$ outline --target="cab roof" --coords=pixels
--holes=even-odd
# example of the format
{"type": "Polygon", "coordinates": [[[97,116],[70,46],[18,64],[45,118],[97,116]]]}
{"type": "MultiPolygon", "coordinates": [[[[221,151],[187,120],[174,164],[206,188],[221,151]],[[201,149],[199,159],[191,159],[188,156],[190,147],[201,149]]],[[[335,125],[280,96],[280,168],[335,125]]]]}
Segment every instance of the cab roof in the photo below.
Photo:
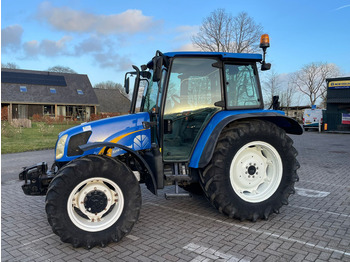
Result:
{"type": "Polygon", "coordinates": [[[220,57],[223,59],[227,58],[230,59],[241,59],[248,60],[261,61],[262,59],[262,55],[260,54],[237,53],[219,52],[208,52],[188,51],[184,51],[180,52],[168,52],[163,54],[169,58],[179,56],[206,56],[211,56],[220,57]]]}

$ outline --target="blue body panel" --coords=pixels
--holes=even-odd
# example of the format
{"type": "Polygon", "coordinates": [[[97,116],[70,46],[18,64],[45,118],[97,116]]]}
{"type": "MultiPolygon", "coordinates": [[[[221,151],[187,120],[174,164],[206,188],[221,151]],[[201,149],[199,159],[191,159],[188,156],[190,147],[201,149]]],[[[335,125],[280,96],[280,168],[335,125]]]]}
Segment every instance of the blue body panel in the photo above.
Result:
{"type": "MultiPolygon", "coordinates": [[[[64,156],[56,161],[63,162],[70,161],[81,156],[74,156],[68,157],[67,154],[69,139],[74,135],[84,132],[93,131],[87,143],[98,142],[111,142],[121,144],[130,148],[136,151],[151,148],[151,133],[150,129],[144,129],[142,122],[150,122],[150,117],[148,112],[120,116],[103,119],[82,124],[78,126],[69,129],[59,134],[59,138],[68,133],[68,138],[66,142],[64,156]]],[[[83,155],[94,154],[99,154],[103,148],[96,148],[84,152],[83,155]]],[[[114,156],[125,153],[122,149],[114,148],[111,155],[114,156]]]]}
{"type": "Polygon", "coordinates": [[[206,127],[201,135],[193,152],[190,162],[189,167],[196,168],[198,168],[201,157],[206,144],[209,138],[212,134],[215,127],[222,121],[226,118],[229,117],[236,115],[248,114],[257,113],[259,114],[268,113],[274,112],[279,114],[284,115],[283,111],[268,110],[258,109],[255,109],[251,110],[245,110],[225,111],[221,111],[216,114],[215,114],[206,127]]]}
{"type": "Polygon", "coordinates": [[[262,55],[260,54],[255,54],[239,53],[235,53],[215,52],[196,52],[191,51],[187,52],[170,52],[164,53],[164,55],[169,57],[182,56],[221,56],[222,58],[239,59],[247,59],[251,60],[260,61],[262,60],[262,55]]]}

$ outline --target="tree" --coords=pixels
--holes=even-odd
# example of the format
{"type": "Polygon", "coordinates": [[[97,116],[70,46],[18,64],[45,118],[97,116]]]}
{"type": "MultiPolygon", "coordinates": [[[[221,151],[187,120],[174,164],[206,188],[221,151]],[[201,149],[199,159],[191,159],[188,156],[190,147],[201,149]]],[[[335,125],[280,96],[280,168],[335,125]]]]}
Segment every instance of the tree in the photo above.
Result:
{"type": "Polygon", "coordinates": [[[335,64],[323,63],[319,62],[317,63],[311,63],[307,65],[303,66],[303,68],[292,75],[292,84],[299,89],[300,92],[306,95],[309,99],[311,106],[315,104],[318,98],[325,98],[327,90],[326,81],[327,78],[335,77],[340,75],[340,70],[335,64]]]}
{"type": "Polygon", "coordinates": [[[94,88],[105,89],[123,89],[123,86],[121,84],[113,82],[114,81],[104,81],[106,82],[101,82],[94,85],[94,88]]]}
{"type": "Polygon", "coordinates": [[[125,90],[121,84],[120,83],[116,83],[112,81],[104,81],[106,82],[101,82],[94,85],[93,88],[104,89],[118,89],[124,96],[128,97],[128,96],[125,91],[125,90]]]}
{"type": "Polygon", "coordinates": [[[284,107],[286,111],[286,112],[288,116],[289,109],[292,105],[293,96],[295,92],[294,93],[294,89],[291,83],[288,83],[287,88],[283,91],[281,93],[281,100],[280,98],[281,103],[281,107],[284,107]]]}
{"type": "Polygon", "coordinates": [[[253,53],[260,49],[258,43],[263,32],[263,28],[260,24],[256,24],[253,19],[254,18],[249,17],[247,13],[241,11],[234,19],[234,32],[235,50],[232,52],[241,53],[253,53]]]}
{"type": "Polygon", "coordinates": [[[8,62],[9,63],[4,64],[6,63],[1,63],[1,68],[14,69],[19,69],[19,66],[18,65],[14,63],[8,62]]]}
{"type": "Polygon", "coordinates": [[[258,49],[258,45],[254,46],[259,40],[259,38],[262,33],[263,28],[260,24],[256,24],[252,18],[248,16],[248,14],[244,12],[240,13],[235,17],[230,14],[226,13],[224,9],[217,9],[205,18],[198,33],[192,37],[192,43],[204,51],[220,52],[249,53],[254,52],[258,49]]]}
{"type": "Polygon", "coordinates": [[[56,65],[58,66],[54,66],[47,69],[47,71],[51,72],[62,73],[68,73],[74,74],[78,73],[76,72],[72,69],[68,67],[64,66],[56,65]]]}
{"type": "Polygon", "coordinates": [[[265,94],[266,99],[265,104],[268,108],[272,105],[273,97],[273,96],[280,95],[280,78],[278,74],[274,71],[273,70],[265,77],[267,77],[265,82],[264,80],[264,85],[263,89],[265,94]]]}

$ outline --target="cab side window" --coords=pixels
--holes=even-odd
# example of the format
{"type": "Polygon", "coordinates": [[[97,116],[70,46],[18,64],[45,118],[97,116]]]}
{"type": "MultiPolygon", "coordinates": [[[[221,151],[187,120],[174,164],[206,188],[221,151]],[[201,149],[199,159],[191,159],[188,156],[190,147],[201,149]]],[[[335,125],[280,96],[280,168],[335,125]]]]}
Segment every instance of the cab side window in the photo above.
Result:
{"type": "Polygon", "coordinates": [[[258,89],[257,82],[257,78],[254,72],[252,65],[225,64],[225,83],[227,102],[227,106],[232,108],[241,107],[259,107],[261,104],[260,95],[258,89]]]}

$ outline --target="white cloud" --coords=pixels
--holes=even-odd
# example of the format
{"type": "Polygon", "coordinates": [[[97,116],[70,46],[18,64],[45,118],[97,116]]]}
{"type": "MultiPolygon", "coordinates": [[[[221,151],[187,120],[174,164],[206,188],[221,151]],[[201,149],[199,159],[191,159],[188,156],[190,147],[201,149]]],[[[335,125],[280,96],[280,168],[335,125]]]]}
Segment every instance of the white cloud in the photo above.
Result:
{"type": "Polygon", "coordinates": [[[54,7],[50,2],[44,2],[38,7],[37,17],[41,20],[43,20],[58,30],[72,32],[84,33],[85,32],[92,32],[100,34],[136,33],[144,31],[155,26],[155,22],[152,17],[143,15],[141,10],[131,9],[119,14],[105,15],[98,15],[81,11],[74,10],[68,7],[54,7]]]}
{"type": "Polygon", "coordinates": [[[336,11],[346,8],[350,7],[350,5],[346,5],[342,6],[334,10],[335,11],[336,11]]]}
{"type": "Polygon", "coordinates": [[[199,26],[190,26],[184,25],[186,26],[180,26],[176,28],[175,29],[175,36],[173,42],[177,44],[177,46],[173,49],[176,51],[201,51],[198,47],[194,46],[191,42],[191,37],[197,33],[199,29],[199,26]]]}
{"type": "Polygon", "coordinates": [[[186,43],[188,44],[185,44],[175,49],[174,51],[203,51],[198,47],[196,46],[191,43],[186,43]]]}
{"type": "Polygon", "coordinates": [[[21,45],[21,40],[23,32],[23,28],[19,25],[10,25],[12,26],[5,27],[5,28],[1,30],[1,40],[2,38],[1,45],[2,49],[6,50],[7,48],[14,49],[12,48],[16,48],[21,45]]]}
{"type": "Polygon", "coordinates": [[[199,30],[199,26],[180,26],[175,29],[175,30],[178,35],[176,36],[175,40],[177,41],[181,41],[186,40],[186,41],[190,40],[192,36],[196,34],[199,30]]]}
{"type": "Polygon", "coordinates": [[[115,54],[107,52],[103,52],[105,53],[97,53],[93,55],[95,60],[100,67],[103,68],[112,68],[116,70],[117,71],[124,71],[129,70],[132,63],[130,59],[128,57],[119,55],[120,54],[115,54]]]}
{"type": "Polygon", "coordinates": [[[67,47],[66,43],[72,40],[72,37],[68,36],[63,36],[60,40],[56,41],[45,39],[40,42],[36,40],[29,41],[24,43],[23,46],[24,51],[27,58],[30,57],[34,57],[38,55],[41,55],[49,57],[67,54],[67,47]]]}
{"type": "Polygon", "coordinates": [[[60,55],[66,52],[66,43],[72,40],[73,39],[69,36],[64,36],[63,38],[57,41],[47,40],[43,40],[40,45],[40,49],[41,49],[43,54],[47,56],[53,56],[60,55]]]}
{"type": "Polygon", "coordinates": [[[30,41],[26,42],[23,44],[23,48],[26,55],[26,57],[35,57],[39,54],[40,50],[39,46],[39,42],[35,40],[30,41]]]}
{"type": "Polygon", "coordinates": [[[104,40],[99,37],[96,36],[92,36],[84,40],[75,46],[75,54],[80,55],[92,53],[96,52],[100,52],[102,51],[104,46],[109,45],[107,40],[104,40]]]}

